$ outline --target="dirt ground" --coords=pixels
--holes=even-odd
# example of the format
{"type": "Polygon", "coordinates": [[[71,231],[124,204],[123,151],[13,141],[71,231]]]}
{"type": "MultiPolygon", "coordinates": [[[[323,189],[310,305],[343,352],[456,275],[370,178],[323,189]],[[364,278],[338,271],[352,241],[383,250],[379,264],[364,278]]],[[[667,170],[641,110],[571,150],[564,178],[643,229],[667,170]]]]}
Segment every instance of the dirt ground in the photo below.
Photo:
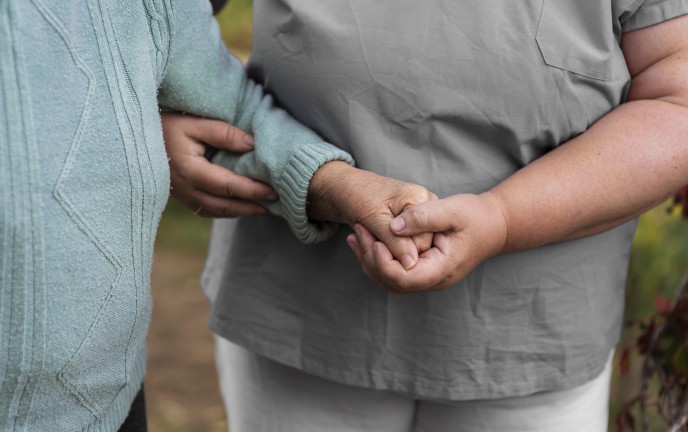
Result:
{"type": "Polygon", "coordinates": [[[154,305],[152,321],[148,339],[149,352],[148,369],[145,388],[149,428],[149,432],[216,432],[227,431],[225,416],[221,401],[215,372],[213,338],[207,326],[209,303],[201,292],[198,281],[204,258],[197,250],[185,250],[157,247],[152,278],[154,305]]]}

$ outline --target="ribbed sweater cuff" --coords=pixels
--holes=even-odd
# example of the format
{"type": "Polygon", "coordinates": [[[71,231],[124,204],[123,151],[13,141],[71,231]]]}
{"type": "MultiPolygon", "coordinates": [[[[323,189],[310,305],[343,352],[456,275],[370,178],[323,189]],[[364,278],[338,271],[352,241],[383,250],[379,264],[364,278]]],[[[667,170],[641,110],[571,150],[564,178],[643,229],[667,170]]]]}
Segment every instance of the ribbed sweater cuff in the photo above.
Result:
{"type": "Polygon", "coordinates": [[[306,207],[309,184],[316,171],[327,162],[338,160],[354,165],[354,161],[350,155],[325,143],[317,143],[303,146],[291,156],[275,186],[280,197],[281,205],[284,212],[283,217],[287,220],[292,231],[301,242],[309,244],[318,242],[326,239],[333,235],[340,225],[336,223],[311,221],[307,217],[306,207]]]}

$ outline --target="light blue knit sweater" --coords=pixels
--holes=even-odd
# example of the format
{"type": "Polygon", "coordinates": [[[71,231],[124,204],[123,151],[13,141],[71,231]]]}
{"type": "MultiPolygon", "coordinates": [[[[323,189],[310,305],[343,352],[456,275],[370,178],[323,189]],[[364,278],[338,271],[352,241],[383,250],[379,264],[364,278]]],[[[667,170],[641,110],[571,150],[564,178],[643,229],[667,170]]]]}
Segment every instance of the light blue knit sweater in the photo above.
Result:
{"type": "Polygon", "coordinates": [[[150,315],[149,278],[155,229],[168,196],[169,178],[158,111],[160,107],[225,119],[256,135],[256,152],[236,160],[224,154],[217,159],[275,186],[281,198],[271,210],[286,217],[295,234],[308,243],[327,236],[333,227],[308,224],[304,208],[308,183],[316,168],[333,158],[350,161],[349,156],[326,143],[275,108],[259,87],[246,79],[241,63],[226,53],[208,5],[201,0],[1,0],[0,9],[0,431],[117,431],[143,379],[145,362],[144,339],[150,315]]]}

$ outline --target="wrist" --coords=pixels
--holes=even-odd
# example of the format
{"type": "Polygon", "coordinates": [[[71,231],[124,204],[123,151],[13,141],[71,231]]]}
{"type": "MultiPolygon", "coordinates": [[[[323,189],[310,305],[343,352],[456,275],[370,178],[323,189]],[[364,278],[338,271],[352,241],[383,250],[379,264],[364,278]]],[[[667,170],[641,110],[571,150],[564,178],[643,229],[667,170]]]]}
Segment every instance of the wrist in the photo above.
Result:
{"type": "Polygon", "coordinates": [[[349,207],[343,200],[351,194],[348,191],[352,179],[359,170],[344,162],[340,161],[331,161],[321,166],[314,175],[309,185],[307,198],[306,209],[308,218],[312,220],[336,222],[352,225],[355,219],[350,216],[349,207]]]}
{"type": "Polygon", "coordinates": [[[488,257],[499,255],[508,252],[512,251],[508,241],[509,237],[508,215],[505,204],[499,195],[491,191],[479,195],[484,201],[488,208],[488,212],[491,216],[492,221],[490,230],[492,235],[492,240],[488,246],[488,257]]]}

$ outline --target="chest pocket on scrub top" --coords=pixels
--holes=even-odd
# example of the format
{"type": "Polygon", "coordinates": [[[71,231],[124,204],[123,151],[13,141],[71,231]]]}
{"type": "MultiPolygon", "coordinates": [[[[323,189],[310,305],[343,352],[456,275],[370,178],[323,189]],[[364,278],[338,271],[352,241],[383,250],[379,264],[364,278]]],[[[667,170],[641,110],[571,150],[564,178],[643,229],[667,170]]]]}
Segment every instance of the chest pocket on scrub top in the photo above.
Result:
{"type": "Polygon", "coordinates": [[[619,23],[615,24],[612,15],[612,7],[608,0],[543,0],[542,10],[537,31],[536,41],[547,65],[597,80],[610,81],[627,77],[627,69],[623,54],[618,44],[615,32],[620,33],[619,23]]]}

